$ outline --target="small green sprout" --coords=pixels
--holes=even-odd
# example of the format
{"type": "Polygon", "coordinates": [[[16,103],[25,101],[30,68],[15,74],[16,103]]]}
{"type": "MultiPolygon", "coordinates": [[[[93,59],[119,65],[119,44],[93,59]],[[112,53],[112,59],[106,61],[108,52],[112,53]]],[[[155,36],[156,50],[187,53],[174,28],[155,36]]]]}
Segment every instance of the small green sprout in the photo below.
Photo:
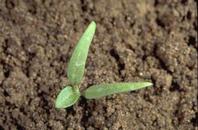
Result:
{"type": "MultiPolygon", "coordinates": [[[[96,28],[96,24],[93,20],[87,28],[80,39],[75,48],[68,65],[67,75],[71,86],[67,86],[61,90],[61,91],[58,95],[55,103],[55,107],[58,108],[66,108],[71,106],[77,102],[81,95],[79,89],[79,85],[83,77],[85,68],[86,61],[89,49],[92,39],[93,39],[96,28]]],[[[113,94],[118,93],[131,91],[139,89],[150,86],[152,86],[152,83],[148,82],[132,82],[134,83],[128,82],[130,83],[120,83],[104,84],[94,85],[85,90],[82,94],[85,98],[90,99],[96,99],[113,94]]]]}

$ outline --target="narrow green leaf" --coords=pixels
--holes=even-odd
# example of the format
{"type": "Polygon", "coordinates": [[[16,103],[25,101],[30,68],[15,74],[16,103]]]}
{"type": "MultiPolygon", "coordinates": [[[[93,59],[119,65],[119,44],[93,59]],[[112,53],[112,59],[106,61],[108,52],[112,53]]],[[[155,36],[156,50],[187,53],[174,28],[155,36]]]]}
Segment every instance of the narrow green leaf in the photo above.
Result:
{"type": "Polygon", "coordinates": [[[88,99],[95,99],[105,96],[117,93],[130,91],[139,89],[150,86],[153,84],[149,82],[134,82],[132,83],[120,83],[106,84],[94,85],[90,87],[84,91],[83,96],[87,98],[88,99]]]}
{"type": "Polygon", "coordinates": [[[96,26],[95,22],[92,21],[89,25],[88,27],[83,34],[76,46],[69,62],[68,67],[67,74],[68,78],[72,85],[74,85],[79,84],[82,79],[84,73],[85,67],[85,65],[89,49],[89,47],[93,38],[95,32],[96,26]]]}
{"type": "Polygon", "coordinates": [[[61,91],[58,95],[55,103],[55,107],[58,108],[65,108],[71,106],[75,103],[76,103],[80,96],[80,94],[79,90],[74,90],[72,87],[68,86],[63,89],[61,91]]]}

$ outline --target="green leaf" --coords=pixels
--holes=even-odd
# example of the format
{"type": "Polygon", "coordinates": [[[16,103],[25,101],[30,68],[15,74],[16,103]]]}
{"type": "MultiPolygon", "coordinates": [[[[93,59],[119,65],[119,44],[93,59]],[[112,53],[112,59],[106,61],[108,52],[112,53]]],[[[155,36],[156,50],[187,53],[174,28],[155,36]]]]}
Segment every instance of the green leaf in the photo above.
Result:
{"type": "Polygon", "coordinates": [[[58,108],[65,108],[71,106],[75,103],[76,103],[80,96],[80,94],[79,90],[73,90],[75,89],[69,86],[68,86],[63,89],[61,91],[58,95],[55,103],[55,107],[58,108]]]}
{"type": "Polygon", "coordinates": [[[88,99],[97,99],[101,97],[113,94],[122,92],[126,92],[139,89],[150,86],[153,84],[149,82],[134,82],[132,83],[120,83],[106,84],[94,85],[90,87],[84,91],[83,96],[87,98],[88,99]]]}
{"type": "Polygon", "coordinates": [[[88,27],[83,34],[76,46],[69,62],[68,67],[67,74],[68,78],[72,85],[75,85],[80,83],[83,77],[84,72],[85,68],[85,65],[89,49],[89,47],[93,38],[95,31],[96,27],[96,23],[92,21],[89,25],[88,27]]]}

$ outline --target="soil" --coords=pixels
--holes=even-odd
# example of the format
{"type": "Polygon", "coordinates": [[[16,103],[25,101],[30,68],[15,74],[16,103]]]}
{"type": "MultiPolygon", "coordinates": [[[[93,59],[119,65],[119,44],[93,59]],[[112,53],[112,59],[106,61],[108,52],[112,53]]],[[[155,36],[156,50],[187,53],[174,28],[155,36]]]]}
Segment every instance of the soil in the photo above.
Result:
{"type": "Polygon", "coordinates": [[[198,82],[197,63],[198,38],[197,37],[197,5],[195,0],[127,0],[30,0],[0,0],[0,130],[112,130],[194,130],[198,128],[197,88],[198,82]],[[152,81],[155,86],[133,92],[118,94],[102,98],[98,100],[87,100],[82,97],[75,105],[67,109],[59,110],[55,109],[54,102],[57,95],[64,86],[68,84],[66,72],[67,64],[74,47],[83,31],[92,20],[96,21],[97,25],[97,30],[89,52],[86,68],[85,76],[80,89],[83,90],[89,86],[95,84],[103,83],[137,81],[152,81]]]}

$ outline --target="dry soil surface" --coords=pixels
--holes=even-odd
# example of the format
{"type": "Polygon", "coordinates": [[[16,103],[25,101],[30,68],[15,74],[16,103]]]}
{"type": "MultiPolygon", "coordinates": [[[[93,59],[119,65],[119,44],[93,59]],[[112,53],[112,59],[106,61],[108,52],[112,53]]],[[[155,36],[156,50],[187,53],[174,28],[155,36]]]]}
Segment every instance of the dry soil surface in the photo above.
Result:
{"type": "Polygon", "coordinates": [[[195,130],[198,126],[197,95],[197,52],[198,48],[197,39],[197,5],[195,0],[0,0],[0,130],[109,130],[195,130]],[[68,84],[66,72],[67,64],[74,48],[83,31],[92,20],[96,21],[97,25],[97,30],[90,49],[86,67],[86,73],[80,89],[84,90],[90,85],[102,83],[137,81],[152,81],[155,86],[137,91],[113,95],[96,100],[88,100],[81,98],[78,103],[68,109],[58,110],[54,108],[54,102],[57,95],[64,86],[68,84]]]}

